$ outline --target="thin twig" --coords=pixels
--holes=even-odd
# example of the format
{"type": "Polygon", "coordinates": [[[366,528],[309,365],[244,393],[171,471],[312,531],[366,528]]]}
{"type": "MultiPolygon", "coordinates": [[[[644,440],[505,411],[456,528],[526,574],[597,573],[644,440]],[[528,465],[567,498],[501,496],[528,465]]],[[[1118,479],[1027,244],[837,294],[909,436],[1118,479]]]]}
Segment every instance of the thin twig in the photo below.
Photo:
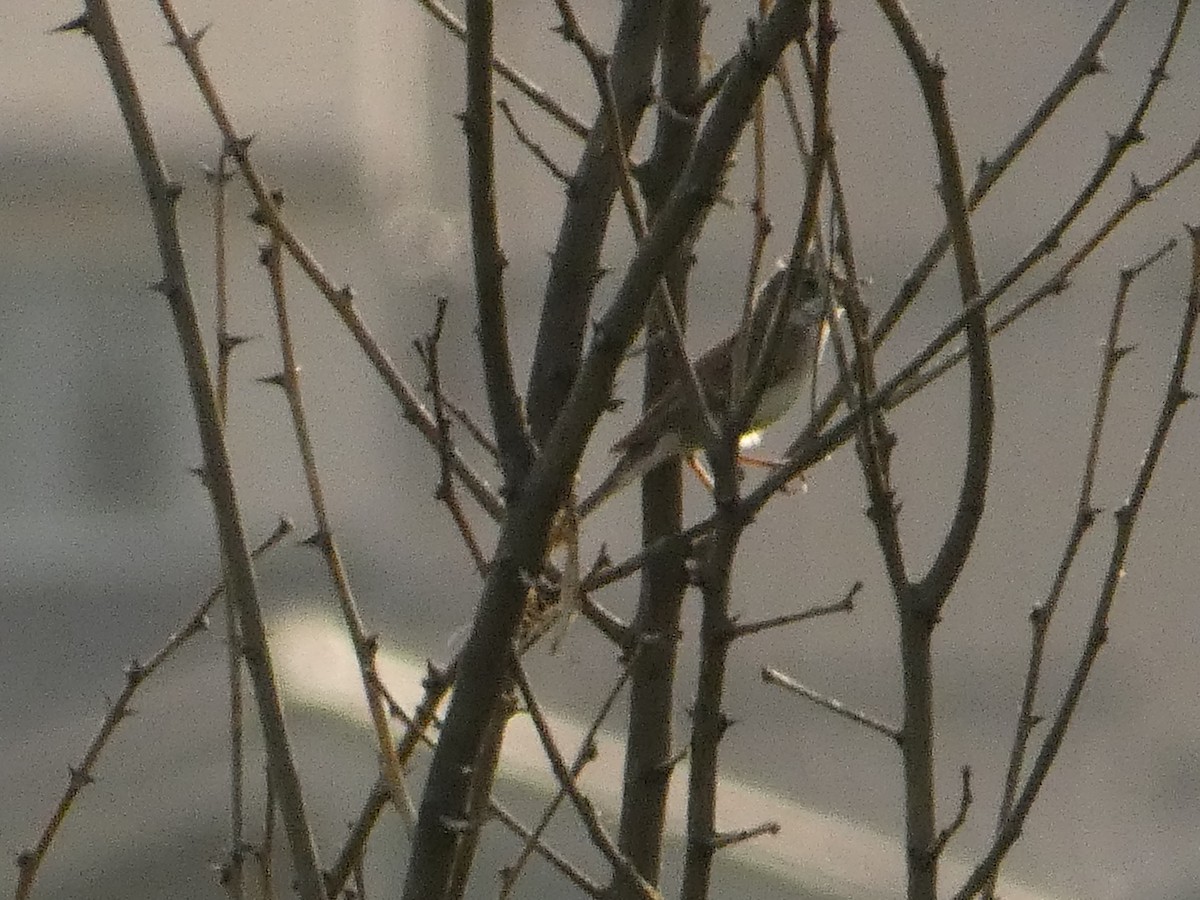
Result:
{"type": "Polygon", "coordinates": [[[940,831],[932,851],[935,857],[940,857],[948,843],[964,824],[970,807],[973,801],[973,795],[971,787],[971,768],[964,765],[961,770],[961,788],[959,805],[955,816],[951,823],[940,831]]]}
{"type": "MultiPolygon", "coordinates": [[[[272,197],[272,191],[250,157],[251,136],[244,136],[236,130],[199,51],[198,43],[188,35],[170,0],[157,0],[173,36],[173,43],[179,49],[214,122],[222,135],[225,153],[234,159],[255,200],[264,225],[273,232],[341,320],[397,402],[405,418],[433,445],[437,439],[437,429],[432,417],[365,323],[357,307],[352,286],[334,284],[313,254],[282,218],[272,197]]],[[[455,471],[473,497],[492,518],[498,520],[504,516],[504,503],[483,477],[456,453],[454,460],[455,471]]]]}
{"type": "MultiPolygon", "coordinates": [[[[86,0],[87,28],[100,50],[122,114],[149,201],[163,272],[155,287],[167,300],[181,349],[203,454],[202,478],[210,494],[228,590],[239,611],[244,656],[255,692],[271,776],[275,780],[299,893],[306,900],[324,900],[316,849],[274,673],[255,571],[242,519],[213,383],[176,220],[176,206],[183,187],[170,178],[158,149],[106,0],[86,0]]],[[[203,31],[192,33],[183,28],[168,0],[161,0],[160,6],[171,25],[175,45],[187,56],[196,58],[203,31]]]]}
{"type": "Polygon", "coordinates": [[[529,135],[519,124],[507,100],[500,98],[496,104],[509,123],[519,143],[527,149],[550,173],[557,180],[564,185],[570,186],[571,176],[553,160],[542,146],[529,135]]]}
{"type": "MultiPolygon", "coordinates": [[[[135,693],[173,654],[197,634],[208,630],[210,609],[225,593],[224,582],[212,590],[179,630],[169,636],[165,644],[146,661],[132,660],[124,669],[125,683],[121,692],[109,705],[105,718],[78,765],[69,767],[68,787],[33,848],[18,853],[19,880],[15,894],[16,900],[27,898],[45,855],[81,790],[94,781],[94,772],[102,752],[120,724],[130,713],[130,704],[135,693]]],[[[254,549],[253,556],[257,559],[278,545],[295,528],[290,520],[285,518],[280,520],[274,532],[254,549]]]]}
{"type": "MultiPolygon", "coordinates": [[[[600,900],[606,896],[605,888],[587,876],[561,854],[549,847],[543,842],[539,840],[533,842],[532,846],[541,857],[549,862],[573,884],[587,896],[600,900]]],[[[519,822],[505,809],[493,800],[490,812],[515,835],[524,841],[533,841],[533,833],[519,822]]],[[[509,877],[507,869],[501,869],[501,878],[505,880],[509,877]]]]}
{"type": "Polygon", "coordinates": [[[862,581],[857,581],[841,599],[833,603],[814,606],[797,613],[788,614],[743,624],[735,624],[730,633],[730,639],[738,639],[776,628],[798,623],[822,616],[844,612],[851,612],[854,608],[854,598],[864,586],[862,581]]]}
{"type": "Polygon", "coordinates": [[[1200,309],[1200,226],[1188,226],[1192,245],[1191,274],[1186,308],[1172,365],[1169,381],[1148,448],[1135,475],[1129,498],[1115,513],[1117,527],[1104,580],[1096,602],[1087,638],[1071,678],[1009,816],[996,836],[989,850],[954,897],[961,900],[974,896],[990,879],[1023,829],[1026,819],[1057,756],[1094,664],[1108,636],[1108,619],[1119,587],[1125,575],[1125,564],[1138,516],[1145,500],[1174,419],[1183,404],[1195,396],[1183,386],[1200,309]]]}
{"type": "Polygon", "coordinates": [[[600,821],[593,805],[578,789],[562,756],[555,743],[547,722],[518,656],[515,651],[509,656],[514,681],[521,695],[555,776],[574,805],[593,844],[623,876],[639,886],[641,896],[650,900],[661,900],[662,895],[655,886],[646,881],[619,850],[600,821]]]}
{"type": "Polygon", "coordinates": [[[453,444],[445,411],[446,405],[442,388],[439,360],[439,350],[448,302],[444,295],[437,298],[437,306],[433,328],[422,340],[414,341],[414,346],[427,371],[429,391],[432,397],[434,417],[440,436],[436,446],[440,463],[440,476],[434,497],[446,505],[456,526],[481,577],[486,577],[488,563],[454,487],[453,464],[453,444]]]}
{"type": "Polygon", "coordinates": [[[466,409],[443,394],[442,401],[446,410],[465,428],[475,442],[494,460],[499,460],[499,451],[494,442],[474,419],[466,409]]]}
{"type": "MultiPolygon", "coordinates": [[[[535,106],[547,113],[579,138],[587,139],[590,129],[577,117],[565,109],[553,94],[539,87],[499,56],[492,56],[492,67],[535,106]]],[[[467,27],[438,0],[417,0],[436,20],[461,40],[467,40],[467,27]]]]}
{"type": "MultiPolygon", "coordinates": [[[[735,406],[742,393],[752,362],[749,358],[750,333],[754,299],[766,243],[773,227],[767,208],[766,195],[766,122],[764,97],[760,96],[756,101],[752,120],[753,156],[753,200],[751,206],[753,225],[749,258],[743,296],[741,319],[733,347],[729,394],[731,407],[735,406]]],[[[758,16],[761,21],[768,10],[767,0],[759,0],[758,16]]],[[[784,64],[782,58],[778,65],[784,64]]]]}
{"type": "MultiPolygon", "coordinates": [[[[285,393],[317,530],[310,542],[320,549],[335,590],[341,612],[353,645],[365,697],[375,731],[381,771],[391,790],[393,803],[410,833],[415,823],[415,815],[405,782],[403,769],[396,755],[384,702],[379,690],[380,681],[376,665],[377,638],[368,634],[357,605],[328,510],[300,385],[300,371],[290,324],[284,283],[282,246],[277,236],[272,234],[260,257],[269,277],[282,361],[282,370],[277,380],[285,393]]],[[[281,194],[272,198],[278,207],[284,201],[281,194]]]]}
{"type": "Polygon", "coordinates": [[[778,835],[782,829],[779,823],[770,821],[751,828],[728,832],[720,832],[713,837],[712,845],[715,850],[725,849],[765,835],[778,835]]]}
{"type": "MultiPolygon", "coordinates": [[[[571,784],[575,784],[585,766],[596,757],[596,736],[629,678],[632,667],[627,663],[622,668],[608,694],[597,710],[581,742],[580,747],[568,773],[571,784]]],[[[544,810],[541,818],[529,835],[516,861],[504,869],[501,899],[510,896],[532,852],[538,844],[554,813],[569,791],[566,785],[560,783],[558,792],[544,810]]]]}
{"type": "Polygon", "coordinates": [[[805,698],[828,710],[877,732],[897,743],[901,741],[902,734],[901,729],[869,714],[850,707],[835,698],[819,693],[775,669],[765,667],[760,671],[763,682],[784,688],[805,698]]]}
{"type": "MultiPolygon", "coordinates": [[[[244,858],[244,711],[240,643],[236,608],[229,602],[224,605],[227,647],[227,670],[229,705],[230,764],[230,833],[229,856],[222,873],[222,885],[233,900],[241,900],[244,896],[243,870],[244,858]]],[[[213,207],[215,300],[217,347],[217,404],[223,422],[228,422],[229,375],[233,351],[246,339],[231,335],[228,327],[229,305],[227,254],[227,187],[233,176],[225,153],[220,153],[215,169],[205,171],[206,182],[211,186],[213,207]]]]}
{"type": "MultiPolygon", "coordinates": [[[[1005,785],[997,816],[997,830],[1001,829],[1012,811],[1026,755],[1029,739],[1038,720],[1034,713],[1048,632],[1067,580],[1085,536],[1095,521],[1099,511],[1093,503],[1092,494],[1100,454],[1102,433],[1117,367],[1131,348],[1119,344],[1120,329],[1129,291],[1138,276],[1172,250],[1178,242],[1173,239],[1132,267],[1122,270],[1111,314],[1098,383],[1096,403],[1085,460],[1075,518],[1054,578],[1046,598],[1032,610],[1030,617],[1032,627],[1029,661],[1005,777],[1005,785]]],[[[994,890],[994,880],[987,889],[994,890]]]]}
{"type": "MultiPolygon", "coordinates": [[[[406,730],[396,749],[396,754],[402,766],[408,766],[418,745],[423,742],[433,745],[426,732],[430,727],[437,724],[436,711],[454,683],[456,662],[442,670],[430,663],[423,683],[425,693],[411,716],[405,716],[402,709],[389,694],[382,682],[379,688],[389,703],[389,710],[405,720],[406,730]]],[[[323,876],[329,897],[338,897],[355,869],[365,855],[367,842],[391,794],[390,787],[381,774],[369,792],[367,799],[350,829],[349,837],[339,852],[333,865],[323,876]]]]}

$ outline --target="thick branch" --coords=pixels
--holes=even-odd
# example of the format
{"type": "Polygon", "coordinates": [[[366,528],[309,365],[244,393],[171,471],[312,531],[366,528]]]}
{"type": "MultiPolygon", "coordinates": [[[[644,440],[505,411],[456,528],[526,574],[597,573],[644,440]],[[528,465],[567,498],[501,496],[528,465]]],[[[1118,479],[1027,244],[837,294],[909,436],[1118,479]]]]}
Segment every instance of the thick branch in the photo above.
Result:
{"type": "MultiPolygon", "coordinates": [[[[211,494],[229,595],[239,610],[243,650],[258,705],[270,771],[288,835],[298,887],[304,900],[323,900],[325,895],[315,848],[275,680],[251,554],[247,544],[215,392],[184,260],[175,207],[182,188],[170,179],[151,132],[132,73],[105,0],[87,0],[87,26],[101,52],[132,143],[150,205],[164,273],[158,287],[168,300],[182,352],[204,459],[204,480],[211,494]]],[[[199,38],[179,30],[175,40],[194,46],[199,38]]]]}
{"type": "Polygon", "coordinates": [[[457,843],[456,825],[463,821],[474,753],[508,676],[504,664],[519,625],[530,580],[541,569],[549,542],[551,525],[567,494],[587,441],[608,400],[618,368],[643,319],[646,303],[674,250],[712,204],[718,183],[755,99],[779,55],[793,39],[803,21],[804,5],[793,0],[778,4],[760,31],[743,45],[736,64],[715,104],[682,178],[630,264],[610,310],[599,323],[593,347],[531,471],[518,503],[509,511],[472,631],[460,656],[459,679],[429,774],[405,890],[406,900],[440,896],[448,864],[457,843]]]}
{"type": "Polygon", "coordinates": [[[533,450],[526,429],[513,371],[507,328],[507,315],[503,287],[503,271],[506,264],[500,244],[496,191],[492,69],[494,25],[492,0],[469,0],[467,7],[467,108],[463,118],[468,154],[468,177],[479,341],[485,383],[505,484],[503,495],[510,497],[518,490],[532,460],[533,450]]]}

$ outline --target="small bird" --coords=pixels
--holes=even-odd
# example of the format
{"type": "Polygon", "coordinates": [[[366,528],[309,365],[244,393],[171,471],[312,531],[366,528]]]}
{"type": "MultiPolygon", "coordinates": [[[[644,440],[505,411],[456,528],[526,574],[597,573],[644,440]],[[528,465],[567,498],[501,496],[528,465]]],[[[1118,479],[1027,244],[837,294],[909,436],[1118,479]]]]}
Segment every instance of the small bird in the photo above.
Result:
{"type": "MultiPolygon", "coordinates": [[[[747,343],[748,366],[753,367],[761,351],[774,311],[780,302],[787,303],[774,358],[767,363],[767,384],[748,426],[738,443],[743,447],[756,443],[758,433],[784,415],[799,398],[821,355],[829,327],[826,298],[817,275],[807,267],[796,272],[789,298],[781,296],[788,282],[788,268],[783,265],[754,293],[747,343]]],[[[696,454],[704,449],[704,432],[688,399],[687,386],[677,377],[648,409],[630,431],[613,445],[612,452],[620,455],[613,471],[576,508],[580,519],[636,479],[672,457],[683,456],[700,472],[696,454]]],[[[737,337],[736,332],[705,352],[692,364],[710,410],[723,413],[728,407],[737,337]]]]}

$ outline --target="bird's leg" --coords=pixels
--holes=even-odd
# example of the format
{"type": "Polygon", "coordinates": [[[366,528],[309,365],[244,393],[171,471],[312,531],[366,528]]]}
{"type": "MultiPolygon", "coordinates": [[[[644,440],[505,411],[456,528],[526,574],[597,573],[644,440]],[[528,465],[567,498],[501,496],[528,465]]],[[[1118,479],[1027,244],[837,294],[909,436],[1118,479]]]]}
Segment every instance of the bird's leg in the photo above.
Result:
{"type": "MultiPolygon", "coordinates": [[[[772,469],[777,469],[785,465],[786,461],[778,458],[762,457],[744,453],[739,453],[738,462],[743,465],[772,469]]],[[[791,482],[799,479],[801,493],[806,493],[808,489],[804,472],[800,472],[783,487],[784,493],[792,493],[791,482]]]]}
{"type": "Polygon", "coordinates": [[[714,480],[701,458],[699,453],[690,453],[687,457],[687,461],[689,466],[707,490],[712,493],[714,489],[714,480]]]}

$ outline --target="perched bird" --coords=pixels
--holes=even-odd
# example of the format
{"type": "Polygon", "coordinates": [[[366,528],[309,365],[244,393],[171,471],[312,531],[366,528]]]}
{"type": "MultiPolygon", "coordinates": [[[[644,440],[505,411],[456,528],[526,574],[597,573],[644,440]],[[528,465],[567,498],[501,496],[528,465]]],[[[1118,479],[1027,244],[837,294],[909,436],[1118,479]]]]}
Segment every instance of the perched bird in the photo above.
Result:
{"type": "MultiPolygon", "coordinates": [[[[807,267],[796,271],[789,296],[783,296],[788,280],[788,267],[782,266],[754,294],[747,341],[747,366],[753,367],[760,354],[776,307],[783,302],[781,329],[773,358],[767,362],[766,387],[739,445],[753,444],[760,432],[784,415],[797,401],[814,370],[828,335],[828,312],[825,293],[817,275],[807,267]]],[[[630,431],[613,445],[612,452],[619,455],[615,467],[599,486],[578,505],[577,514],[581,519],[625,486],[672,457],[684,456],[697,468],[696,454],[704,449],[704,430],[688,399],[688,387],[677,377],[648,409],[630,431]]],[[[710,410],[720,414],[728,408],[737,336],[736,332],[708,350],[692,364],[710,410]]]]}

